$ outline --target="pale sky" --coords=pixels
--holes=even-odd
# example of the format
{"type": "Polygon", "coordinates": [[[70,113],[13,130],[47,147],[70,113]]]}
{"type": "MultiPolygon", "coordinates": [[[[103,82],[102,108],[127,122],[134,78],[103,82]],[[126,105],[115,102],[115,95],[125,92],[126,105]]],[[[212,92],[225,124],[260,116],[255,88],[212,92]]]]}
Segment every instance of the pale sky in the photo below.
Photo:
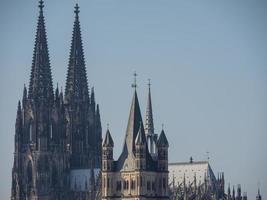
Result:
{"type": "MultiPolygon", "coordinates": [[[[242,184],[242,191],[247,192],[249,199],[255,199],[258,184],[265,200],[267,196],[267,86],[267,2],[263,0],[136,0],[78,0],[81,8],[80,17],[89,85],[95,87],[96,99],[100,106],[103,130],[104,135],[108,122],[115,145],[115,158],[119,157],[126,128],[133,90],[130,86],[133,80],[132,72],[137,71],[138,96],[143,114],[145,114],[147,95],[147,79],[151,77],[152,87],[152,98],[155,129],[158,134],[161,129],[161,124],[164,123],[165,131],[170,144],[170,161],[189,161],[190,155],[196,160],[206,159],[206,151],[210,152],[210,162],[214,173],[225,171],[226,186],[242,184]]],[[[0,155],[1,159],[0,170],[0,199],[10,198],[11,182],[11,174],[14,146],[14,131],[17,103],[22,96],[24,82],[28,87],[38,12],[37,1],[0,0],[0,89],[1,93],[0,110],[0,155]]],[[[73,13],[75,1],[46,0],[44,11],[54,86],[58,83],[64,88],[74,17],[73,13]]]]}

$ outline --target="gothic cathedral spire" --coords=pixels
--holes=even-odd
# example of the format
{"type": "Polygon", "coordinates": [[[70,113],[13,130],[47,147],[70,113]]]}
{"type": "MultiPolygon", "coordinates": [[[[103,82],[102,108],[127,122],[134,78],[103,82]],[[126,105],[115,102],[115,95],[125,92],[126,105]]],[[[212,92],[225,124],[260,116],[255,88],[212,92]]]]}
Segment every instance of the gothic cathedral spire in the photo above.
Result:
{"type": "Polygon", "coordinates": [[[50,64],[46,32],[45,27],[45,23],[44,19],[43,10],[44,5],[43,4],[43,0],[39,0],[39,8],[40,8],[38,21],[36,35],[34,50],[33,57],[31,72],[29,88],[29,99],[33,100],[35,102],[39,102],[39,100],[43,100],[46,102],[52,102],[53,98],[53,87],[51,71],[50,64]]]}
{"type": "Polygon", "coordinates": [[[77,100],[81,101],[85,101],[89,102],[89,98],[88,87],[84,55],[82,41],[80,26],[79,17],[79,8],[78,4],[76,4],[74,14],[75,12],[75,19],[74,23],[72,39],[71,46],[67,76],[66,86],[65,91],[65,99],[66,103],[76,102],[77,100]]]}

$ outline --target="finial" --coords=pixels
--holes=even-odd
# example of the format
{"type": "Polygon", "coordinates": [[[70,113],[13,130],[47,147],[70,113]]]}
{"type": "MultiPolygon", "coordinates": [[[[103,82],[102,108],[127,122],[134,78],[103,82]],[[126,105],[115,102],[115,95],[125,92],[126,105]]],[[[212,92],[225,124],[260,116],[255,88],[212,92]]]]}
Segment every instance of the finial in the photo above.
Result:
{"type": "Polygon", "coordinates": [[[148,86],[150,90],[151,84],[151,79],[149,77],[148,82],[148,86]]]}
{"type": "Polygon", "coordinates": [[[208,163],[210,159],[209,154],[211,152],[207,151],[206,153],[207,157],[207,158],[208,163]]]}
{"type": "Polygon", "coordinates": [[[136,76],[137,78],[137,73],[135,71],[133,75],[134,75],[134,84],[133,82],[132,87],[136,89],[137,87],[137,81],[136,76]]]}
{"type": "Polygon", "coordinates": [[[164,130],[164,123],[162,123],[162,130],[164,130]]]}
{"type": "Polygon", "coordinates": [[[43,6],[44,2],[45,1],[41,0],[39,1],[39,5],[40,11],[42,11],[44,6],[44,4],[43,6]]]}
{"type": "Polygon", "coordinates": [[[74,14],[75,13],[77,17],[78,15],[79,11],[80,13],[78,3],[76,3],[74,14]]]}
{"type": "Polygon", "coordinates": [[[107,123],[107,130],[109,130],[109,123],[107,123]]]}

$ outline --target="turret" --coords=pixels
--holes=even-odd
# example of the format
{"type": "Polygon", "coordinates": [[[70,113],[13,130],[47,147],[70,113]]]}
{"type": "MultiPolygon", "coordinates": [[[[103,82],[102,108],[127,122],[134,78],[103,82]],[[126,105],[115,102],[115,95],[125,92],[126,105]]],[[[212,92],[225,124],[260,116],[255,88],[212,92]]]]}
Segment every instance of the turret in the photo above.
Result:
{"type": "Polygon", "coordinates": [[[114,143],[109,130],[108,128],[103,142],[102,149],[102,171],[112,171],[113,169],[113,151],[114,143]]]}
{"type": "Polygon", "coordinates": [[[58,83],[55,91],[55,105],[58,107],[60,104],[60,99],[59,92],[58,83]]]}
{"type": "Polygon", "coordinates": [[[262,200],[261,194],[260,193],[260,189],[258,189],[258,193],[256,197],[256,200],[262,200]]]}
{"type": "Polygon", "coordinates": [[[25,84],[24,83],[23,96],[22,103],[22,107],[25,108],[27,103],[28,98],[27,95],[27,89],[25,84]]]}
{"type": "Polygon", "coordinates": [[[95,127],[96,143],[95,141],[96,147],[96,160],[95,167],[100,168],[101,168],[101,152],[102,146],[101,148],[102,136],[102,128],[101,124],[100,111],[98,103],[96,107],[95,120],[95,127]]]}
{"type": "Polygon", "coordinates": [[[224,172],[222,172],[222,177],[221,186],[222,194],[225,194],[225,185],[224,172]]]}
{"type": "Polygon", "coordinates": [[[233,185],[232,196],[232,200],[236,200],[235,195],[235,189],[233,185]]]}
{"type": "Polygon", "coordinates": [[[228,185],[227,196],[227,200],[231,200],[231,193],[230,184],[228,185]]]}
{"type": "Polygon", "coordinates": [[[136,161],[136,169],[139,170],[146,169],[146,148],[146,140],[144,132],[142,130],[142,125],[140,122],[140,127],[135,140],[135,145],[136,153],[135,151],[136,161]]]}
{"type": "Polygon", "coordinates": [[[247,200],[247,193],[245,191],[243,194],[242,200],[247,200]]]}
{"type": "Polygon", "coordinates": [[[91,104],[92,111],[95,112],[95,104],[96,106],[95,100],[95,96],[94,87],[92,87],[91,90],[90,104],[91,104]]]}
{"type": "Polygon", "coordinates": [[[237,190],[237,195],[236,200],[242,200],[241,190],[241,186],[239,183],[237,190]]]}
{"type": "Polygon", "coordinates": [[[158,169],[161,171],[168,171],[168,148],[169,146],[168,141],[165,134],[164,130],[162,129],[161,133],[157,142],[158,156],[158,169]]]}

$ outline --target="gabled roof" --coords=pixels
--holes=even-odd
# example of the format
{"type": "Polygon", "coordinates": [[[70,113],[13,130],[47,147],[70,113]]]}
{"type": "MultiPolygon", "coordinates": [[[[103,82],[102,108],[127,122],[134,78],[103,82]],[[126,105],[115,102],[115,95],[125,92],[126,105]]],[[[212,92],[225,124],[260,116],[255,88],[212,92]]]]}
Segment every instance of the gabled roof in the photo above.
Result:
{"type": "Polygon", "coordinates": [[[79,17],[79,8],[78,4],[76,4],[75,11],[75,19],[74,23],[72,39],[71,46],[69,61],[67,76],[65,92],[65,100],[68,104],[71,101],[88,101],[89,103],[89,96],[87,78],[85,63],[82,41],[80,26],[79,17]]]}
{"type": "Polygon", "coordinates": [[[196,183],[199,184],[204,184],[206,178],[208,184],[213,186],[216,182],[216,178],[208,162],[206,161],[194,161],[192,162],[183,162],[169,163],[168,167],[169,171],[169,179],[171,180],[175,179],[175,184],[182,183],[185,177],[185,181],[186,185],[193,183],[195,178],[196,178],[196,183]]]}
{"type": "Polygon", "coordinates": [[[47,41],[45,26],[43,11],[43,1],[41,0],[39,3],[39,8],[40,8],[37,28],[36,35],[34,50],[33,57],[31,72],[29,88],[29,98],[35,101],[44,100],[48,100],[52,101],[53,99],[53,87],[51,71],[50,64],[48,48],[47,41]]]}

